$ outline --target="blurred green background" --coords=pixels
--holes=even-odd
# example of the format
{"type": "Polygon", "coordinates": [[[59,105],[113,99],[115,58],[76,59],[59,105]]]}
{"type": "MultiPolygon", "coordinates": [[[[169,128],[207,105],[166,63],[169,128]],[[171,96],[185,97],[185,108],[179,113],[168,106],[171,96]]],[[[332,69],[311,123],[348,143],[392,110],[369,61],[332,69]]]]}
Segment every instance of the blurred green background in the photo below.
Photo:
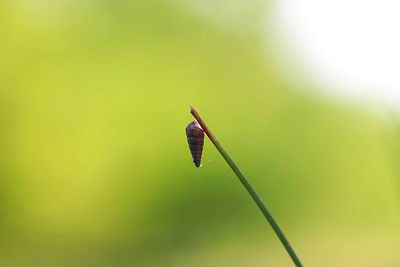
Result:
{"type": "Polygon", "coordinates": [[[300,90],[306,87],[278,69],[274,59],[280,55],[274,39],[265,38],[263,26],[267,12],[274,12],[274,2],[252,0],[216,3],[207,9],[205,5],[214,2],[148,0],[144,1],[2,0],[0,7],[0,266],[178,266],[292,266],[290,259],[255,205],[210,142],[206,140],[202,169],[193,167],[183,128],[193,119],[189,113],[189,104],[195,105],[213,130],[250,179],[280,224],[306,266],[400,266],[399,180],[400,136],[392,120],[361,105],[335,101],[300,90]]]}

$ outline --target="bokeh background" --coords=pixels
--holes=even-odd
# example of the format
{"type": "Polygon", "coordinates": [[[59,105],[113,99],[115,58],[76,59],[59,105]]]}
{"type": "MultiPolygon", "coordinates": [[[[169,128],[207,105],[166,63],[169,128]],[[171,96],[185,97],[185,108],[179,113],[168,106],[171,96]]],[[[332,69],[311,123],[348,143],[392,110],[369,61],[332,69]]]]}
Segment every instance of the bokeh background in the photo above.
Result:
{"type": "Polygon", "coordinates": [[[202,168],[196,169],[191,162],[184,129],[191,120],[189,104],[195,105],[209,125],[248,176],[276,218],[306,266],[400,266],[399,189],[400,130],[396,113],[380,106],[319,93],[319,86],[302,78],[301,62],[291,60],[278,39],[272,20],[277,1],[221,1],[148,0],[144,1],[2,0],[0,8],[0,266],[10,267],[65,266],[292,266],[290,259],[255,205],[210,142],[206,140],[202,168]]]}

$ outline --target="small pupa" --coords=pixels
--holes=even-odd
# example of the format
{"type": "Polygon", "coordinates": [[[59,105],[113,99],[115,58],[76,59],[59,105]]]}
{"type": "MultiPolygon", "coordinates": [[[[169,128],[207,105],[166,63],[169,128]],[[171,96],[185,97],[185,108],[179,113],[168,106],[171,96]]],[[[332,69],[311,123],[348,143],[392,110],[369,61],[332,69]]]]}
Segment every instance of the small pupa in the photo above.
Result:
{"type": "Polygon", "coordinates": [[[204,131],[196,120],[195,120],[189,124],[186,128],[186,134],[190,150],[192,155],[193,161],[196,167],[200,167],[201,165],[201,160],[204,143],[204,131]]]}

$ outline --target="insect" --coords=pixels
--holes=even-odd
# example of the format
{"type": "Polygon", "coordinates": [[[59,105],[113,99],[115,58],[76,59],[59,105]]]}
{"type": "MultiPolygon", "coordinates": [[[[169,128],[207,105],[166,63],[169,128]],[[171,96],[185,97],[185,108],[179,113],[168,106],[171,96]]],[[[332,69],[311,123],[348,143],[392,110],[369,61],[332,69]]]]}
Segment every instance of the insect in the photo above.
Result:
{"type": "Polygon", "coordinates": [[[186,127],[186,133],[187,139],[194,163],[196,167],[200,167],[201,165],[201,160],[204,142],[204,131],[196,120],[192,122],[186,127]]]}

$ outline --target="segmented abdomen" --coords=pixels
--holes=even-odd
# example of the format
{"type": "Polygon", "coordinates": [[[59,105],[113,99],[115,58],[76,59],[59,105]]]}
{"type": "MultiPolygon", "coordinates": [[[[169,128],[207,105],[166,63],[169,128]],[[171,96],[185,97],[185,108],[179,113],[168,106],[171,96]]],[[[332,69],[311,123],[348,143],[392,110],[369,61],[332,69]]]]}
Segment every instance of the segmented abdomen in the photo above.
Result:
{"type": "Polygon", "coordinates": [[[189,146],[192,155],[193,161],[196,167],[200,167],[203,148],[204,142],[204,131],[200,126],[197,121],[192,121],[186,128],[186,133],[189,146]]]}

